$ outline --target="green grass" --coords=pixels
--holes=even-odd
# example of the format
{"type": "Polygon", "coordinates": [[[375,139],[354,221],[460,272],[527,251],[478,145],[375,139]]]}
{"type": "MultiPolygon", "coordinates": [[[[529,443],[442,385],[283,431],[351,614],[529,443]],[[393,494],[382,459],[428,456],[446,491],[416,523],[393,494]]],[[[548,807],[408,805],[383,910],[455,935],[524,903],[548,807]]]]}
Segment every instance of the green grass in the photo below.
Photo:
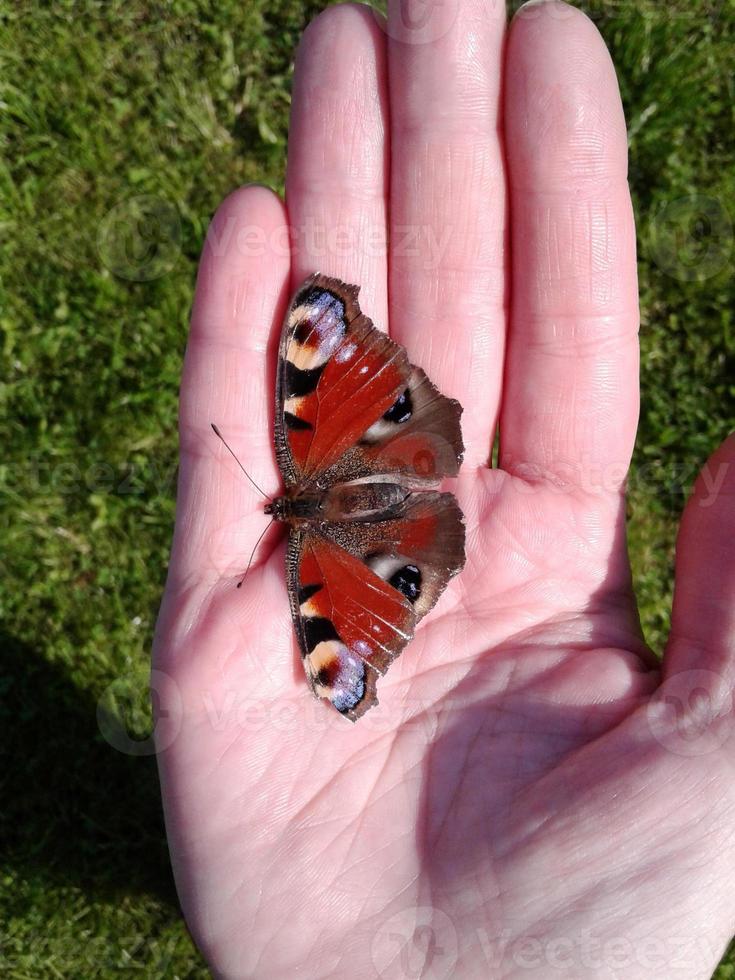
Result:
{"type": "MultiPolygon", "coordinates": [[[[197,258],[209,218],[221,198],[236,185],[256,179],[282,187],[292,53],[300,32],[321,5],[311,0],[55,2],[20,6],[0,3],[2,70],[0,74],[0,218],[4,243],[0,255],[1,399],[3,426],[1,539],[7,587],[0,595],[5,666],[0,681],[3,799],[0,916],[7,934],[0,949],[3,978],[206,977],[179,916],[168,863],[153,759],[116,753],[99,734],[96,703],[114,680],[118,709],[142,735],[146,730],[145,675],[172,527],[177,387],[197,258]],[[141,194],[162,200],[175,247],[159,256],[159,277],[131,280],[146,256],[113,248],[103,233],[118,216],[132,215],[141,194]]],[[[630,504],[632,553],[646,635],[660,649],[668,624],[675,526],[684,497],[698,466],[732,427],[735,416],[735,339],[732,261],[735,190],[732,72],[734,9],[725,2],[656,3],[637,0],[600,0],[586,7],[602,28],[618,68],[631,132],[631,179],[638,219],[643,321],[643,407],[630,504]]],[[[718,977],[735,977],[735,956],[721,965],[718,977]]]]}

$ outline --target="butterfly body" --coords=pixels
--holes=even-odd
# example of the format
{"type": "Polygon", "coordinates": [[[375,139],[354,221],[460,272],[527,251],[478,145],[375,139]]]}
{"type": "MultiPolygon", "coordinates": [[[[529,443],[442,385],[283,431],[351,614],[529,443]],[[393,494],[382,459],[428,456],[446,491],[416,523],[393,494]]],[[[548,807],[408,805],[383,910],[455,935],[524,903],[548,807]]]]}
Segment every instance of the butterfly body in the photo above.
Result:
{"type": "Polygon", "coordinates": [[[284,493],[266,504],[266,513],[288,525],[287,583],[293,621],[307,677],[316,696],[328,698],[336,709],[353,722],[377,702],[376,683],[412,637],[417,622],[431,609],[449,580],[464,565],[464,524],[454,496],[437,490],[444,476],[456,476],[463,452],[459,403],[440,394],[421,369],[410,364],[405,350],[376,329],[357,304],[358,287],[316,273],[301,285],[290,304],[281,334],[276,392],[276,456],[285,484],[284,493]]]}
{"type": "Polygon", "coordinates": [[[378,482],[366,482],[353,484],[343,484],[314,492],[288,494],[275,498],[266,505],[265,512],[280,521],[295,525],[301,522],[317,526],[323,522],[356,521],[360,520],[373,521],[389,516],[391,510],[404,501],[410,492],[398,484],[378,482]]]}

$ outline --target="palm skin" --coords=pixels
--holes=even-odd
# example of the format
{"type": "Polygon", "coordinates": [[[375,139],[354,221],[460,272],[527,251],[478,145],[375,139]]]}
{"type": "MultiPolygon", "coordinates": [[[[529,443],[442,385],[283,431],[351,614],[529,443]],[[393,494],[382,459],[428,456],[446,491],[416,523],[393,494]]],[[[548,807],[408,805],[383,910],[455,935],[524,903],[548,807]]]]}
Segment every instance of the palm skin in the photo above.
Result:
{"type": "Polygon", "coordinates": [[[364,7],[332,8],[307,30],[297,58],[287,181],[288,210],[264,187],[244,188],[227,198],[214,220],[202,261],[182,388],[180,485],[176,535],[153,659],[167,736],[157,729],[164,807],[177,885],[189,927],[217,977],[708,977],[731,934],[735,816],[730,733],[735,620],[729,603],[735,578],[733,441],[719,449],[688,506],[680,535],[672,636],[660,668],[641,637],[625,546],[623,486],[637,420],[635,247],[625,173],[625,133],[614,74],[600,37],[584,16],[559,3],[525,9],[513,22],[503,64],[504,18],[497,5],[476,1],[433,8],[434,27],[392,8],[387,26],[364,7]],[[280,490],[271,439],[274,353],[290,289],[316,269],[362,284],[361,304],[463,408],[466,460],[455,489],[467,521],[467,563],[378,688],[380,705],[353,726],[308,693],[293,638],[285,586],[283,534],[268,531],[242,589],[233,586],[266,521],[258,496],[210,432],[215,420],[255,479],[271,495],[280,490]],[[341,227],[350,246],[320,248],[312,231],[341,227]],[[500,466],[488,469],[487,456],[499,419],[500,466]],[[389,250],[367,247],[370,232],[391,230],[389,250]],[[399,244],[406,227],[435,252],[399,244]]]}

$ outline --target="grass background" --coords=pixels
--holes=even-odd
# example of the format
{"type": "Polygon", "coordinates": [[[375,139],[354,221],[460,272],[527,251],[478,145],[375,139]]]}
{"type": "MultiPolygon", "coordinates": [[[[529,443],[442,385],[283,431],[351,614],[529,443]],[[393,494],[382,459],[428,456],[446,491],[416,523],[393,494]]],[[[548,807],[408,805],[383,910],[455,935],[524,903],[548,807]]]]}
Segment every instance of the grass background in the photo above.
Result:
{"type": "MultiPolygon", "coordinates": [[[[135,732],[147,732],[146,677],[153,625],[164,577],[174,509],[177,388],[197,259],[209,218],[222,197],[238,184],[257,179],[282,187],[292,57],[300,32],[321,5],[313,0],[147,0],[112,0],[18,4],[0,0],[0,226],[1,423],[2,427],[0,547],[9,585],[0,593],[2,780],[0,899],[0,967],[4,978],[207,977],[179,916],[164,840],[154,759],[117,753],[101,736],[96,717],[99,698],[135,732]],[[138,230],[167,228],[176,246],[152,256],[162,274],[148,282],[128,278],[146,255],[121,248],[117,230],[136,215],[134,199],[143,194],[164,202],[138,230]]],[[[734,7],[730,1],[593,0],[585,7],[600,26],[617,65],[630,129],[631,181],[638,220],[642,312],[642,415],[629,508],[632,555],[647,637],[659,649],[666,634],[671,594],[673,545],[678,514],[697,467],[733,426],[735,415],[735,348],[732,221],[735,216],[733,122],[734,7]]],[[[718,978],[735,977],[733,953],[719,966],[718,978]]]]}

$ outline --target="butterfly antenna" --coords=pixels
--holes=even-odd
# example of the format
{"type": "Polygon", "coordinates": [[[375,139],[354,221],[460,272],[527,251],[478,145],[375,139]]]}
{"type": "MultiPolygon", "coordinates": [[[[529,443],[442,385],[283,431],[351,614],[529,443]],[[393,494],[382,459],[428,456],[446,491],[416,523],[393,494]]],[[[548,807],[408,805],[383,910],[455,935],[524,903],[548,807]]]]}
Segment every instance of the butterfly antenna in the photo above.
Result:
{"type": "Polygon", "coordinates": [[[275,519],[276,518],[271,518],[271,519],[259,536],[252,550],[245,572],[236,587],[240,589],[249,571],[256,551],[263,538],[275,519]]]}
{"type": "Polygon", "coordinates": [[[217,426],[213,423],[210,423],[214,432],[222,442],[235,460],[246,477],[255,488],[267,501],[271,498],[263,491],[248,473],[232,449],[224,438],[217,426]]]}

